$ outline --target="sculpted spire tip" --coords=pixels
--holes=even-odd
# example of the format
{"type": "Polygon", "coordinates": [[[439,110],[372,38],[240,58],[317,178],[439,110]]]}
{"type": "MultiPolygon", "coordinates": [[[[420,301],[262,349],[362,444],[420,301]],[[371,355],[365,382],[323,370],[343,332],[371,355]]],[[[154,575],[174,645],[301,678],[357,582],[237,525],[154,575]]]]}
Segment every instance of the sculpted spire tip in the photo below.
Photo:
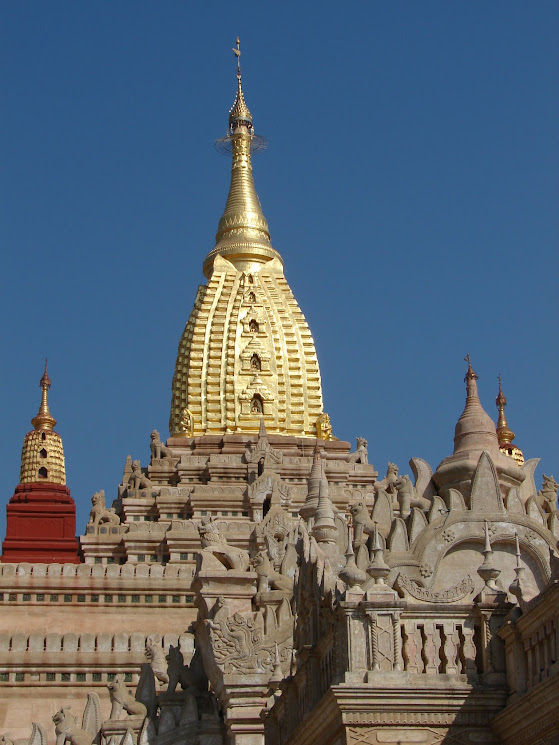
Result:
{"type": "Polygon", "coordinates": [[[498,376],[499,384],[499,391],[496,400],[496,405],[499,413],[496,431],[498,439],[499,448],[502,453],[511,457],[521,466],[524,462],[524,457],[522,452],[517,446],[511,443],[515,439],[515,434],[509,427],[506,419],[505,410],[507,404],[507,400],[502,389],[502,383],[500,372],[498,376]]]}
{"type": "Polygon", "coordinates": [[[45,359],[45,366],[43,374],[40,381],[40,386],[42,390],[42,396],[40,408],[36,416],[32,420],[32,424],[36,430],[52,430],[56,424],[56,420],[51,416],[48,404],[48,391],[51,386],[51,381],[48,375],[47,364],[47,359],[45,359]]]}

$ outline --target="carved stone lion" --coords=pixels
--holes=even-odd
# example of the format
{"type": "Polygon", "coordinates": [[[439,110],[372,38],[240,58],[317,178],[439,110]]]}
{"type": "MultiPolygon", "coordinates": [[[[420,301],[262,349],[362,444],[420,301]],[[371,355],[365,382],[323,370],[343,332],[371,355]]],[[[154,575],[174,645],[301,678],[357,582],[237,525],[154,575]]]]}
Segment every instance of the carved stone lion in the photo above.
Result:
{"type": "MultiPolygon", "coordinates": [[[[141,716],[145,717],[147,714],[147,707],[142,702],[137,701],[125,685],[122,676],[117,675],[114,680],[108,683],[107,687],[109,691],[110,700],[112,705],[110,719],[119,719],[124,709],[129,716],[141,716]]],[[[80,743],[76,743],[76,745],[83,745],[80,743]]],[[[91,745],[91,740],[90,743],[84,745],[91,745]]]]}
{"type": "Polygon", "coordinates": [[[202,569],[216,569],[215,563],[206,560],[207,555],[211,555],[227,569],[241,571],[248,571],[250,564],[250,560],[248,552],[244,550],[230,546],[218,530],[213,518],[210,516],[202,519],[201,524],[197,525],[202,545],[202,550],[200,553],[202,565],[202,569]]]}
{"type": "Polygon", "coordinates": [[[411,507],[419,507],[425,509],[430,506],[430,500],[422,497],[417,497],[416,490],[408,475],[403,475],[393,483],[397,491],[397,497],[400,508],[400,516],[404,518],[408,516],[411,511],[411,507]]]}
{"type": "Polygon", "coordinates": [[[258,593],[266,593],[270,588],[286,593],[293,594],[293,579],[288,576],[286,576],[275,570],[266,552],[260,550],[251,560],[251,564],[258,576],[258,593]]]}
{"type": "Polygon", "coordinates": [[[352,520],[354,528],[354,545],[356,548],[366,544],[369,536],[373,534],[374,530],[374,524],[371,518],[367,507],[364,502],[360,501],[349,506],[349,511],[352,516],[352,520]]]}
{"type": "Polygon", "coordinates": [[[92,745],[94,737],[92,733],[83,729],[78,725],[76,720],[67,707],[61,709],[53,715],[52,720],[55,725],[55,731],[57,738],[57,745],[63,745],[67,741],[74,745],[92,745]]]}
{"type": "Polygon", "coordinates": [[[398,477],[398,466],[388,461],[386,477],[380,481],[375,482],[374,487],[376,493],[382,490],[390,494],[395,494],[396,490],[395,483],[398,477]]]}
{"type": "Polygon", "coordinates": [[[357,447],[356,451],[348,456],[348,461],[350,464],[359,462],[362,464],[368,464],[368,442],[365,438],[357,437],[357,447]]]}
{"type": "Polygon", "coordinates": [[[167,693],[173,693],[176,689],[177,685],[180,683],[182,688],[184,689],[188,687],[187,673],[188,669],[185,665],[183,655],[179,647],[171,645],[168,653],[166,656],[168,677],[169,679],[167,693]]]}
{"type": "Polygon", "coordinates": [[[120,524],[120,518],[115,512],[114,508],[106,508],[105,501],[105,495],[104,490],[101,490],[93,494],[92,499],[92,507],[89,518],[89,524],[96,526],[105,523],[116,525],[120,524]]]}
{"type": "Polygon", "coordinates": [[[141,469],[141,464],[139,460],[134,460],[132,463],[132,472],[129,478],[128,486],[135,491],[143,488],[149,488],[153,486],[152,482],[144,474],[141,469]]]}
{"type": "Polygon", "coordinates": [[[144,654],[150,665],[154,675],[161,683],[168,683],[169,679],[167,672],[167,668],[165,655],[161,645],[155,637],[148,636],[146,643],[146,649],[144,654]]]}
{"type": "Polygon", "coordinates": [[[152,458],[157,460],[164,459],[169,460],[173,458],[172,450],[163,444],[161,440],[160,433],[154,429],[151,434],[150,449],[152,458]]]}
{"type": "Polygon", "coordinates": [[[552,512],[556,509],[557,503],[557,491],[559,488],[559,483],[556,482],[553,476],[547,476],[543,473],[543,481],[542,488],[538,493],[538,501],[543,508],[548,512],[552,512]]]}

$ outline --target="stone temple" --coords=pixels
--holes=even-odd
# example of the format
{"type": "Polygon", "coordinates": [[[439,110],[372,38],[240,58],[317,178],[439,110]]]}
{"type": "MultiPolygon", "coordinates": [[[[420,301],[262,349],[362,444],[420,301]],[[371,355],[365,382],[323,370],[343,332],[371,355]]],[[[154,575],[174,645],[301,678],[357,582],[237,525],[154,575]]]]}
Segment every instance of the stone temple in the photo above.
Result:
{"type": "Polygon", "coordinates": [[[538,459],[524,460],[505,418],[506,399],[499,388],[497,426],[479,402],[476,372],[467,358],[464,404],[447,457],[434,469],[418,456],[409,460],[410,476],[390,462],[385,477],[370,462],[366,439],[358,437],[356,449],[334,437],[328,415],[323,409],[320,371],[311,332],[284,276],[283,260],[273,244],[254,184],[250,155],[257,142],[237,67],[237,91],[224,144],[232,153],[231,186],[213,249],[202,262],[207,284],[200,286],[179,345],[172,386],[169,438],[163,443],[158,432],[146,433],[147,462],[128,460],[111,508],[102,491],[93,495],[89,521],[76,541],[74,504],[65,480],[64,452],[48,405],[49,373],[44,370],[40,408],[23,446],[20,481],[7,507],[7,530],[0,567],[0,725],[4,743],[39,745],[336,745],[393,743],[518,745],[559,743],[559,600],[557,483],[547,475],[539,491],[533,478],[538,459]]]}

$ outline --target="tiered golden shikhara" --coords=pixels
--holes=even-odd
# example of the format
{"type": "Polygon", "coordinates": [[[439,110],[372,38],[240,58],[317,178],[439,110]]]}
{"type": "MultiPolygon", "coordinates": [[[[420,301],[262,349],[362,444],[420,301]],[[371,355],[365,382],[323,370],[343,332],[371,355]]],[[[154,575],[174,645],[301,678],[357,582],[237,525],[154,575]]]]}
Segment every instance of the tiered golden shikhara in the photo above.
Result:
{"type": "Polygon", "coordinates": [[[42,390],[42,399],[38,414],[32,419],[33,430],[26,434],[22,449],[20,479],[20,484],[43,482],[65,485],[65,461],[62,440],[59,434],[53,431],[56,421],[50,413],[48,405],[48,390],[52,384],[48,375],[46,361],[45,370],[40,382],[42,390]]]}
{"type": "Polygon", "coordinates": [[[224,212],[219,223],[215,246],[204,261],[203,270],[210,282],[199,288],[195,304],[180,341],[172,389],[170,432],[172,436],[246,432],[257,432],[263,416],[268,432],[299,436],[315,437],[323,409],[320,373],[313,339],[305,319],[284,277],[282,257],[271,245],[268,227],[254,185],[251,161],[251,145],[254,135],[251,114],[245,102],[241,84],[241,72],[237,67],[238,88],[234,104],[230,112],[228,140],[232,149],[232,170],[230,190],[224,212]]]}

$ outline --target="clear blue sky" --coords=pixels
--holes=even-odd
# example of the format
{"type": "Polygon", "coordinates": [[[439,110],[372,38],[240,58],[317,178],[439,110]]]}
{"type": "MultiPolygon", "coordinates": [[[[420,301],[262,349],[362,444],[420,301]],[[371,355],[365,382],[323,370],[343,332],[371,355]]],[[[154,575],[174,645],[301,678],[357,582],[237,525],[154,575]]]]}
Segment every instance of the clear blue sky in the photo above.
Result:
{"type": "Polygon", "coordinates": [[[128,452],[147,465],[149,433],[155,426],[166,436],[176,350],[226,198],[230,163],[213,151],[213,139],[224,135],[235,90],[233,42],[241,36],[245,94],[258,132],[267,136],[271,146],[255,163],[256,183],[275,247],[284,257],[286,276],[308,320],[317,346],[327,409],[339,438],[368,437],[370,459],[383,475],[389,458],[406,471],[410,456],[424,457],[433,467],[452,450],[453,430],[464,403],[465,353],[471,354],[485,408],[494,417],[498,371],[503,375],[510,425],[527,457],[542,457],[540,469],[559,478],[557,373],[559,145],[559,5],[554,1],[305,3],[69,2],[4,2],[0,28],[1,160],[0,164],[1,330],[1,514],[18,481],[21,443],[40,402],[38,384],[46,354],[53,383],[50,400],[65,446],[68,482],[78,506],[78,533],[83,532],[93,491],[102,488],[113,499],[128,452]]]}

